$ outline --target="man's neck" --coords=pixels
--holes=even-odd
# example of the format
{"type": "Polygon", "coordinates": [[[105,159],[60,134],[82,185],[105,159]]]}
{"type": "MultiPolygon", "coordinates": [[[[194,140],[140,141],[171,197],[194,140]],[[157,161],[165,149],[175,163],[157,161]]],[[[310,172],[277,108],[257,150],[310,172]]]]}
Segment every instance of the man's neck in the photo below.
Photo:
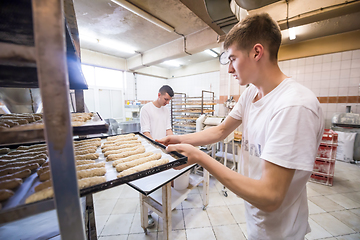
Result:
{"type": "Polygon", "coordinates": [[[159,100],[155,100],[154,102],[153,100],[153,104],[158,108],[161,108],[161,104],[157,101],[159,100]]]}
{"type": "Polygon", "coordinates": [[[279,68],[277,64],[276,66],[269,67],[264,70],[260,71],[261,72],[258,77],[258,81],[254,83],[253,84],[257,87],[259,91],[257,95],[254,100],[254,102],[256,102],[269,93],[274,89],[284,80],[289,77],[287,77],[279,68]]]}

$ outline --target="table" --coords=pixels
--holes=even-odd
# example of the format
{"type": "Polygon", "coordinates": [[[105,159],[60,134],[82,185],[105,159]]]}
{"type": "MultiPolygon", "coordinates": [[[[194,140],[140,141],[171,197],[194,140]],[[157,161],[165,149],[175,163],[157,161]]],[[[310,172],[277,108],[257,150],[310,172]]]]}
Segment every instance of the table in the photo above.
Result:
{"type": "Polygon", "coordinates": [[[190,191],[201,183],[203,183],[203,199],[204,209],[206,208],[209,202],[209,173],[204,169],[202,177],[194,174],[190,175],[190,182],[188,188],[180,191],[171,188],[171,181],[194,168],[197,165],[195,164],[179,170],[170,169],[166,171],[127,183],[130,186],[139,191],[140,195],[141,226],[144,230],[145,234],[147,234],[148,217],[148,209],[150,209],[163,218],[164,239],[171,240],[171,210],[175,208],[179,204],[186,199],[187,196],[190,191]]]}

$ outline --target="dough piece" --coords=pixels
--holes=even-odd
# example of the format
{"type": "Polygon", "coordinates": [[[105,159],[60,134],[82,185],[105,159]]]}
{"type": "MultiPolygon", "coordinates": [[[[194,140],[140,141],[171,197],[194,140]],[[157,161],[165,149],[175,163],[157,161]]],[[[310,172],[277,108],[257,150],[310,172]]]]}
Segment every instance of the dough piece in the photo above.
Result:
{"type": "Polygon", "coordinates": [[[39,164],[37,163],[33,163],[31,164],[27,164],[23,166],[19,167],[14,167],[6,168],[0,171],[0,176],[2,176],[15,173],[16,172],[18,172],[25,169],[33,170],[39,168],[39,164]]]}
{"type": "Polygon", "coordinates": [[[101,141],[95,141],[91,142],[77,143],[74,143],[74,146],[77,147],[87,147],[92,146],[99,147],[101,145],[101,141]]]}
{"type": "Polygon", "coordinates": [[[101,168],[105,167],[105,162],[98,162],[100,163],[95,163],[80,165],[76,167],[77,172],[78,171],[88,169],[97,168],[101,168]]]}
{"type": "Polygon", "coordinates": [[[2,166],[10,163],[21,162],[27,162],[35,160],[46,160],[47,156],[45,154],[41,154],[33,157],[26,157],[16,158],[8,160],[0,160],[0,166],[2,166]]]}
{"type": "Polygon", "coordinates": [[[124,145],[128,144],[132,144],[136,143],[141,144],[141,141],[139,140],[125,140],[125,141],[109,142],[104,142],[104,143],[101,147],[102,149],[111,147],[115,147],[124,145]]]}
{"type": "Polygon", "coordinates": [[[23,162],[14,162],[3,165],[0,165],[0,171],[7,168],[20,167],[28,164],[37,163],[40,165],[41,165],[46,161],[43,159],[37,159],[39,160],[34,160],[23,162]]]}
{"type": "Polygon", "coordinates": [[[122,149],[117,150],[107,151],[104,153],[105,158],[106,157],[112,154],[118,154],[129,151],[134,151],[141,147],[143,145],[138,145],[134,146],[122,149]]]}
{"type": "MultiPolygon", "coordinates": [[[[79,189],[81,189],[95,185],[105,182],[106,182],[106,177],[104,176],[94,176],[96,177],[91,177],[79,179],[78,181],[78,185],[79,189]]],[[[37,192],[47,188],[52,187],[52,181],[50,180],[44,181],[46,182],[41,183],[34,188],[35,192],[37,192]]]]}
{"type": "Polygon", "coordinates": [[[95,153],[91,154],[81,155],[75,156],[75,160],[94,160],[99,158],[99,154],[98,153],[95,153]]]}
{"type": "Polygon", "coordinates": [[[0,201],[2,201],[6,200],[15,194],[14,193],[14,192],[8,189],[0,189],[0,201]]]}
{"type": "Polygon", "coordinates": [[[106,182],[106,177],[104,176],[94,176],[96,177],[91,177],[79,179],[78,181],[78,185],[79,189],[87,188],[88,187],[102,183],[106,182]]]}
{"type": "Polygon", "coordinates": [[[128,151],[118,154],[112,154],[108,156],[107,155],[106,161],[111,161],[126,157],[140,153],[144,153],[145,152],[145,148],[146,147],[142,146],[133,151],[128,151]]]}
{"type": "Polygon", "coordinates": [[[116,167],[117,164],[123,163],[135,160],[135,159],[142,158],[150,156],[154,154],[153,152],[147,152],[143,153],[137,154],[124,158],[113,161],[112,165],[114,166],[112,167],[116,167]]]}
{"type": "Polygon", "coordinates": [[[5,155],[0,157],[1,160],[10,160],[18,158],[27,157],[35,157],[42,154],[46,154],[46,151],[41,151],[37,152],[32,152],[22,153],[15,155],[5,155]]]}
{"type": "Polygon", "coordinates": [[[1,181],[0,182],[0,189],[13,189],[21,185],[23,181],[22,180],[21,178],[12,178],[14,179],[9,179],[1,181]]]}
{"type": "Polygon", "coordinates": [[[78,179],[86,178],[90,177],[99,176],[104,176],[106,174],[106,170],[104,166],[103,168],[99,168],[87,169],[79,171],[77,171],[77,175],[78,179]]]}
{"type": "Polygon", "coordinates": [[[108,145],[108,147],[103,148],[102,151],[104,153],[110,151],[118,150],[123,149],[129,148],[141,145],[141,143],[139,142],[135,142],[137,143],[132,143],[120,145],[111,146],[113,145],[108,145]]]}
{"type": "Polygon", "coordinates": [[[44,189],[38,192],[36,192],[28,197],[25,202],[26,204],[30,203],[35,202],[49,198],[52,198],[54,194],[52,186],[48,188],[44,189]]]}
{"type": "Polygon", "coordinates": [[[122,138],[116,139],[118,140],[104,142],[103,146],[106,147],[104,146],[111,145],[119,145],[128,143],[137,142],[137,141],[142,142],[136,137],[130,137],[128,138],[122,138]]]}
{"type": "Polygon", "coordinates": [[[75,163],[77,165],[81,165],[94,163],[97,161],[93,160],[76,160],[75,163]]]}
{"type": "Polygon", "coordinates": [[[51,178],[51,174],[50,169],[46,171],[41,174],[40,174],[39,178],[41,182],[43,182],[50,179],[51,178]]]}
{"type": "Polygon", "coordinates": [[[91,151],[91,153],[95,153],[97,151],[97,147],[95,146],[89,146],[87,147],[75,147],[74,150],[75,152],[86,151],[91,151]]]}
{"type": "Polygon", "coordinates": [[[92,154],[96,152],[96,149],[95,151],[91,150],[83,150],[81,151],[77,151],[73,152],[75,153],[75,156],[83,155],[92,154]]]}
{"type": "Polygon", "coordinates": [[[134,133],[131,133],[123,135],[112,136],[107,138],[107,142],[108,141],[119,139],[122,139],[132,137],[136,136],[135,135],[134,133]]]}
{"type": "Polygon", "coordinates": [[[6,154],[10,152],[10,149],[8,148],[0,148],[0,154],[6,154]]]}
{"type": "Polygon", "coordinates": [[[0,181],[8,179],[19,178],[25,178],[31,175],[31,170],[27,169],[21,171],[11,174],[10,174],[3,176],[0,177],[0,181]]]}
{"type": "Polygon", "coordinates": [[[40,147],[28,149],[18,149],[9,153],[8,155],[15,155],[27,153],[32,152],[42,152],[47,153],[47,147],[45,146],[41,147],[40,147]]]}
{"type": "Polygon", "coordinates": [[[48,188],[52,186],[52,182],[50,178],[49,180],[47,180],[39,184],[34,188],[35,192],[38,192],[44,189],[48,188]]]}
{"type": "Polygon", "coordinates": [[[24,150],[36,148],[40,147],[44,147],[45,146],[46,148],[46,144],[35,144],[37,145],[25,146],[20,146],[16,149],[19,150],[24,150]]]}
{"type": "Polygon", "coordinates": [[[40,177],[41,174],[45,172],[50,170],[50,166],[48,165],[49,166],[42,167],[37,171],[37,175],[40,177]]]}
{"type": "Polygon", "coordinates": [[[161,154],[159,153],[143,158],[140,158],[135,160],[123,163],[117,164],[116,167],[117,172],[120,172],[125,170],[142,164],[150,161],[157,160],[161,158],[161,154]]]}
{"type": "Polygon", "coordinates": [[[130,168],[124,171],[123,171],[117,175],[118,178],[122,177],[138,172],[153,168],[167,163],[170,161],[167,159],[159,159],[161,160],[156,160],[144,163],[144,164],[139,165],[135,167],[130,168]]]}

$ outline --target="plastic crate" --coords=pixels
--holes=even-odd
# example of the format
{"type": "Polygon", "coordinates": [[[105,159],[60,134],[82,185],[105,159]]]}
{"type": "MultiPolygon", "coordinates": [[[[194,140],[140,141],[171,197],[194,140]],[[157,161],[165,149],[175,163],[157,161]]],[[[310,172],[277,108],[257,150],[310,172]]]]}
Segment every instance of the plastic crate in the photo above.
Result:
{"type": "Polygon", "coordinates": [[[335,177],[327,174],[317,173],[312,173],[311,178],[310,176],[310,181],[313,182],[323,184],[328,186],[332,186],[333,184],[333,178],[335,177]]]}
{"type": "Polygon", "coordinates": [[[317,158],[322,158],[330,160],[335,160],[336,158],[337,144],[320,144],[317,154],[317,158]]]}
{"type": "Polygon", "coordinates": [[[322,173],[327,174],[331,176],[335,175],[334,174],[335,160],[326,160],[319,158],[318,157],[315,161],[313,171],[313,173],[322,173]]]}
{"type": "Polygon", "coordinates": [[[337,144],[338,142],[338,134],[334,131],[330,129],[324,129],[323,138],[322,136],[321,144],[337,144]]]}

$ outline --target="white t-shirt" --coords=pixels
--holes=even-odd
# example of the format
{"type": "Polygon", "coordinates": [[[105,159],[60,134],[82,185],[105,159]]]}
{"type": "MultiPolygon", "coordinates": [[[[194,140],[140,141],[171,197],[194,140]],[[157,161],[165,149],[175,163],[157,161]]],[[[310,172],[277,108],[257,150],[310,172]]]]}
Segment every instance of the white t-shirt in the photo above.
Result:
{"type": "Polygon", "coordinates": [[[248,239],[280,239],[303,240],[305,235],[311,230],[308,221],[308,210],[306,184],[311,174],[319,145],[322,137],[324,124],[321,106],[313,92],[293,80],[288,78],[261,99],[253,104],[253,100],[259,91],[254,85],[250,85],[244,92],[230,114],[234,119],[241,120],[243,125],[241,156],[241,174],[254,179],[260,179],[262,172],[262,164],[264,160],[289,169],[296,169],[295,173],[283,202],[281,206],[273,212],[264,212],[245,201],[247,224],[248,239]]]}
{"type": "Polygon", "coordinates": [[[171,129],[170,113],[169,109],[163,106],[159,108],[154,105],[153,102],[149,102],[142,107],[140,113],[140,119],[141,131],[142,133],[147,132],[149,132],[153,139],[160,139],[166,136],[166,130],[171,129]]]}

